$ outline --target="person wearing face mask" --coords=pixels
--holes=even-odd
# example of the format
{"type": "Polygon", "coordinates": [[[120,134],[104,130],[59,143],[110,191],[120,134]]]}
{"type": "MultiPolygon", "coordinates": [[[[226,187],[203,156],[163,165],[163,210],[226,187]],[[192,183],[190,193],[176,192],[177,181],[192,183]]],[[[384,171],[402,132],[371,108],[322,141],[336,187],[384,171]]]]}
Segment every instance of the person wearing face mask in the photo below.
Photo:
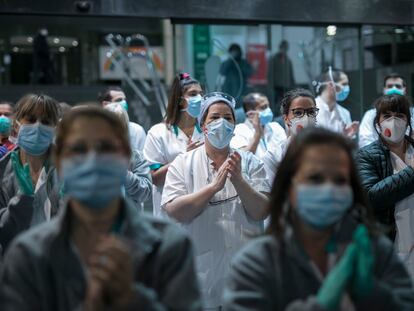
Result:
{"type": "Polygon", "coordinates": [[[14,116],[13,107],[11,103],[7,102],[0,102],[0,160],[5,156],[17,146],[12,142],[11,142],[9,138],[11,133],[13,117],[14,116]]]}
{"type": "Polygon", "coordinates": [[[265,95],[258,93],[252,93],[245,96],[243,100],[243,107],[247,117],[246,121],[244,123],[236,125],[233,138],[232,138],[230,146],[235,149],[240,149],[252,152],[254,154],[261,159],[264,155],[271,144],[278,144],[286,139],[286,134],[282,127],[277,122],[273,122],[273,113],[270,107],[268,99],[265,95]]]}
{"type": "Polygon", "coordinates": [[[241,248],[246,241],[263,231],[263,220],[267,215],[268,193],[270,188],[263,165],[259,159],[249,152],[232,150],[229,145],[233,135],[235,119],[234,112],[235,100],[229,95],[218,92],[213,92],[204,97],[200,115],[200,121],[205,137],[205,144],[199,148],[178,156],[171,164],[168,171],[162,197],[161,205],[164,212],[181,224],[189,233],[195,245],[197,270],[204,299],[204,309],[219,310],[222,304],[221,295],[226,279],[226,275],[230,267],[230,261],[236,251],[241,248]]]}
{"type": "Polygon", "coordinates": [[[262,159],[270,182],[273,182],[278,166],[285,153],[287,148],[291,141],[299,132],[305,128],[316,125],[316,118],[319,110],[316,106],[315,98],[308,90],[302,89],[293,89],[295,90],[288,91],[281,100],[281,112],[286,128],[286,132],[287,138],[279,144],[271,144],[262,159]]]}
{"type": "MultiPolygon", "coordinates": [[[[131,157],[125,182],[125,189],[123,189],[127,198],[132,200],[136,204],[137,208],[141,208],[143,211],[145,201],[151,196],[152,186],[151,176],[149,166],[140,150],[135,150],[131,148],[131,157]]],[[[104,109],[108,110],[116,114],[124,124],[126,128],[128,128],[129,120],[128,114],[121,104],[117,103],[112,103],[105,106],[104,109]]]]}
{"type": "MultiPolygon", "coordinates": [[[[126,112],[128,112],[128,105],[124,91],[120,87],[116,86],[109,86],[103,91],[98,95],[98,100],[101,104],[103,108],[104,107],[109,104],[114,103],[119,103],[123,107],[126,112]]],[[[128,127],[130,138],[132,148],[138,150],[143,150],[146,138],[146,134],[144,128],[140,125],[134,122],[128,121],[129,125],[128,127]]]]}
{"type": "Polygon", "coordinates": [[[144,156],[149,163],[152,177],[153,187],[153,210],[155,216],[166,215],[161,212],[160,207],[161,197],[166,175],[170,164],[178,155],[197,148],[203,144],[204,138],[197,119],[200,113],[202,89],[199,82],[191,77],[188,73],[182,73],[177,75],[173,82],[167,108],[167,113],[164,122],[155,125],[149,130],[144,149],[144,156]]]}
{"type": "MultiPolygon", "coordinates": [[[[375,129],[374,120],[376,115],[376,111],[375,107],[365,112],[360,125],[358,139],[359,149],[372,143],[378,139],[378,135],[375,129]]],[[[383,95],[406,95],[406,83],[404,78],[400,75],[396,73],[392,73],[384,78],[383,91],[383,95]]],[[[411,107],[411,116],[412,118],[411,123],[414,123],[414,108],[411,107]]]]}
{"type": "Polygon", "coordinates": [[[353,139],[358,132],[359,122],[355,121],[352,121],[349,110],[339,104],[346,100],[350,92],[349,80],[347,76],[344,72],[334,71],[329,66],[329,70],[321,75],[314,83],[317,95],[316,100],[317,107],[319,111],[317,118],[317,125],[342,134],[353,139]]]}
{"type": "Polygon", "coordinates": [[[169,222],[154,218],[141,212],[123,198],[121,190],[125,185],[131,151],[127,128],[116,115],[99,107],[83,106],[70,111],[60,122],[56,138],[55,159],[60,178],[65,185],[65,201],[60,208],[59,215],[49,222],[38,226],[19,236],[11,245],[4,259],[0,281],[1,310],[27,310],[34,307],[42,311],[97,310],[173,310],[196,311],[201,310],[200,296],[194,266],[193,248],[190,240],[181,229],[169,222]]]}
{"type": "Polygon", "coordinates": [[[224,311],[261,310],[271,310],[300,311],[323,310],[329,311],[344,310],[364,311],[369,310],[410,310],[414,308],[414,293],[409,276],[397,256],[390,241],[377,232],[371,211],[368,207],[363,189],[360,184],[353,157],[353,151],[349,140],[338,134],[319,127],[305,129],[292,141],[280,165],[272,190],[270,206],[272,222],[267,234],[253,241],[235,256],[224,295],[224,311]]]}
{"type": "Polygon", "coordinates": [[[4,233],[0,234],[2,241],[0,241],[4,249],[17,233],[30,227],[51,219],[57,213],[60,197],[60,187],[55,168],[51,160],[51,148],[55,135],[55,128],[58,122],[59,108],[57,101],[46,95],[29,94],[20,99],[16,105],[14,125],[14,131],[17,135],[17,144],[18,148],[11,153],[10,160],[6,166],[1,184],[0,207],[0,228],[4,229],[4,233]],[[9,227],[1,224],[9,219],[13,219],[13,225],[9,227]]]}
{"type": "Polygon", "coordinates": [[[395,247],[414,280],[414,237],[412,233],[412,228],[414,221],[414,169],[414,141],[411,137],[412,131],[410,103],[406,96],[395,95],[384,95],[375,102],[376,111],[375,126],[379,136],[377,141],[359,150],[358,157],[360,174],[378,221],[387,228],[391,239],[395,240],[395,247]]]}

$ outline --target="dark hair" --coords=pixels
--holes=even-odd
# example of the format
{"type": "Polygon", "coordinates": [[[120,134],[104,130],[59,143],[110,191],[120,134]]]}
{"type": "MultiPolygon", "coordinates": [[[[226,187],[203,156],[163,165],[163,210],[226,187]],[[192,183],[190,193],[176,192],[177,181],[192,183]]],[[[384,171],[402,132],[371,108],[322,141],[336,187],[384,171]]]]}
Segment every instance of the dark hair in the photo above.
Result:
{"type": "Polygon", "coordinates": [[[111,102],[112,98],[110,93],[111,91],[124,92],[122,88],[118,86],[109,86],[101,92],[99,93],[97,98],[100,104],[101,102],[101,104],[105,101],[111,102]]]}
{"type": "Polygon", "coordinates": [[[300,97],[306,97],[311,99],[315,106],[316,106],[316,102],[314,97],[312,93],[305,89],[299,88],[297,89],[291,90],[286,93],[285,94],[280,103],[282,116],[283,115],[288,115],[292,101],[297,98],[300,97]]]}
{"type": "Polygon", "coordinates": [[[315,87],[315,91],[316,95],[319,95],[326,89],[327,85],[323,83],[332,81],[333,77],[334,82],[338,82],[340,79],[342,74],[346,74],[342,72],[337,70],[332,70],[332,78],[331,77],[328,70],[320,75],[313,83],[315,87]]]}
{"type": "Polygon", "coordinates": [[[264,94],[256,92],[257,93],[250,93],[243,97],[243,108],[245,112],[247,112],[255,109],[257,104],[258,104],[260,98],[267,98],[264,94]]]}
{"type": "Polygon", "coordinates": [[[27,94],[18,101],[15,108],[15,120],[19,121],[20,120],[25,118],[30,119],[40,120],[42,123],[54,126],[56,126],[58,122],[60,113],[60,107],[57,101],[51,97],[43,94],[27,94]]]}
{"type": "Polygon", "coordinates": [[[198,81],[194,79],[187,73],[180,73],[175,77],[170,90],[170,94],[165,118],[165,123],[168,125],[174,125],[178,123],[180,114],[180,102],[181,104],[183,94],[188,90],[190,86],[196,84],[201,85],[198,81]]]}
{"type": "Polygon", "coordinates": [[[228,50],[229,52],[236,51],[240,53],[240,55],[242,54],[242,50],[240,45],[236,43],[232,43],[229,48],[228,50]]]}
{"type": "Polygon", "coordinates": [[[64,115],[59,124],[56,135],[56,140],[55,157],[59,157],[61,155],[66,139],[70,132],[75,121],[80,118],[99,119],[105,121],[120,141],[124,149],[125,154],[130,158],[131,150],[127,125],[114,113],[96,105],[83,105],[81,106],[77,106],[64,115]]]}
{"type": "Polygon", "coordinates": [[[292,185],[292,180],[299,168],[301,163],[305,162],[304,155],[306,150],[311,147],[319,145],[331,145],[346,152],[350,162],[350,183],[353,191],[354,201],[350,213],[355,213],[359,221],[365,223],[371,231],[373,230],[372,212],[368,205],[366,195],[361,185],[353,156],[354,147],[352,141],[339,134],[321,128],[313,127],[303,129],[291,142],[278,168],[275,180],[274,181],[271,194],[270,208],[271,222],[269,232],[274,234],[280,239],[285,229],[285,225],[290,214],[283,210],[287,203],[289,191],[292,185]]]}
{"type": "Polygon", "coordinates": [[[379,135],[376,125],[380,125],[379,124],[380,115],[389,111],[391,112],[402,113],[407,117],[407,124],[410,130],[410,138],[412,133],[411,114],[411,104],[407,96],[394,94],[392,95],[383,95],[374,102],[374,106],[376,110],[376,114],[373,125],[379,135]]]}
{"type": "Polygon", "coordinates": [[[405,78],[401,75],[397,73],[392,73],[384,77],[383,84],[384,88],[386,85],[387,80],[392,79],[401,79],[403,83],[403,86],[406,87],[406,85],[405,78]]]}

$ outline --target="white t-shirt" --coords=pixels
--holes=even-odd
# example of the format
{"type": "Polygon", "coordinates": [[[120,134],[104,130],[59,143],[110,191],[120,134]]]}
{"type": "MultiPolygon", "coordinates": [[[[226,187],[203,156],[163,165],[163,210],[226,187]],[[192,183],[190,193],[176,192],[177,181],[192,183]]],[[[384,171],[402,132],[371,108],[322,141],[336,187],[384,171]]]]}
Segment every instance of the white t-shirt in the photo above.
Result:
{"type": "Polygon", "coordinates": [[[292,136],[290,136],[287,138],[279,144],[272,144],[263,157],[262,160],[263,161],[267,176],[270,183],[272,185],[276,175],[277,169],[283,157],[284,156],[292,138],[292,136]]]}
{"type": "MultiPolygon", "coordinates": [[[[284,129],[276,122],[269,122],[264,128],[264,133],[257,147],[255,155],[261,159],[269,148],[271,144],[278,144],[286,139],[286,133],[284,129]]],[[[235,126],[234,136],[231,141],[230,145],[232,148],[239,149],[247,146],[253,138],[255,130],[252,124],[249,119],[246,119],[244,123],[238,124],[235,126]]]]}
{"type": "MultiPolygon", "coordinates": [[[[205,209],[190,222],[183,225],[191,237],[195,245],[197,274],[199,278],[206,308],[215,308],[221,305],[221,298],[230,268],[231,260],[237,251],[254,236],[263,232],[263,221],[253,221],[247,213],[231,181],[227,179],[224,188],[212,198],[205,209]]],[[[217,172],[212,165],[212,161],[208,158],[204,145],[194,150],[180,155],[171,163],[167,175],[161,203],[162,208],[169,202],[181,196],[197,192],[213,181],[217,172]]],[[[242,173],[244,178],[256,191],[270,193],[270,188],[262,162],[250,152],[239,151],[242,159],[242,173]]]]}
{"type": "Polygon", "coordinates": [[[317,126],[326,128],[332,131],[337,132],[343,134],[345,127],[351,124],[352,122],[351,116],[349,110],[338,104],[336,104],[334,108],[331,112],[328,105],[320,96],[316,97],[316,104],[318,109],[319,107],[319,112],[317,116],[317,126]]]}
{"type": "Polygon", "coordinates": [[[146,134],[145,131],[142,126],[138,124],[133,122],[129,122],[129,133],[130,137],[131,149],[135,150],[139,150],[141,153],[144,148],[146,138],[146,134]]]}
{"type": "MultiPolygon", "coordinates": [[[[395,206],[394,215],[396,224],[397,232],[395,240],[395,246],[397,253],[404,263],[410,275],[412,280],[414,280],[414,212],[413,208],[414,204],[414,189],[411,195],[400,201],[395,206]]],[[[390,152],[392,166],[395,174],[407,167],[409,165],[414,165],[414,149],[410,143],[406,152],[404,162],[399,156],[392,152],[390,152]]]]}
{"type": "MultiPolygon", "coordinates": [[[[158,169],[164,165],[171,163],[179,154],[186,152],[186,150],[189,139],[183,131],[177,126],[171,126],[169,129],[165,123],[161,123],[154,125],[149,131],[145,143],[144,152],[144,156],[149,163],[150,169],[154,170],[158,169]]],[[[160,217],[160,208],[161,196],[163,187],[160,187],[153,185],[153,190],[152,194],[153,198],[153,214],[160,217]]],[[[199,126],[197,124],[194,129],[191,141],[204,141],[204,136],[199,126]]]]}

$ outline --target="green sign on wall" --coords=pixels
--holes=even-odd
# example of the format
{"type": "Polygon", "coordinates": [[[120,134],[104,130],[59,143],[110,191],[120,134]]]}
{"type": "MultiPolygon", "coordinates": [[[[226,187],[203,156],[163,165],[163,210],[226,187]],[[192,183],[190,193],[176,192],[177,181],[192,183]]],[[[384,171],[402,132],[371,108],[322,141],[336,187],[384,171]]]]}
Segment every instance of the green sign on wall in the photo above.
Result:
{"type": "Polygon", "coordinates": [[[193,25],[193,50],[194,72],[195,78],[201,82],[201,83],[205,84],[206,80],[204,68],[204,65],[211,53],[210,48],[210,29],[208,25],[193,25]]]}

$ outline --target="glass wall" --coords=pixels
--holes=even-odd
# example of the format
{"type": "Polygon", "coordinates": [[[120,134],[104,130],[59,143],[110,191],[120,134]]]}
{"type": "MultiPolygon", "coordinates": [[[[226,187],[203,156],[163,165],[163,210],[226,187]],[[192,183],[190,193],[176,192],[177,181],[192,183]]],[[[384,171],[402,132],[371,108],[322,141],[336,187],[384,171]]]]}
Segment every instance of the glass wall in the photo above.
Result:
{"type": "Polygon", "coordinates": [[[403,75],[407,82],[409,96],[413,91],[412,77],[414,72],[412,50],[414,43],[413,27],[364,26],[360,28],[329,25],[322,27],[270,25],[175,25],[174,32],[180,34],[175,40],[175,71],[186,70],[193,74],[204,82],[207,90],[223,89],[240,99],[240,95],[248,92],[257,91],[265,93],[271,99],[275,113],[279,111],[278,104],[281,94],[294,87],[302,87],[314,90],[312,82],[317,80],[318,76],[330,66],[335,69],[343,71],[349,76],[351,90],[350,97],[342,104],[350,110],[354,120],[360,120],[364,111],[370,108],[375,99],[382,93],[383,77],[395,71],[403,75]],[[229,49],[232,44],[240,45],[242,56],[252,70],[247,76],[246,68],[241,68],[227,74],[234,80],[231,86],[223,84],[223,74],[231,59],[229,49]]]}
{"type": "Polygon", "coordinates": [[[204,83],[207,90],[222,90],[228,92],[240,101],[242,96],[250,92],[261,92],[266,94],[271,100],[274,112],[279,113],[279,101],[284,92],[292,88],[301,87],[314,90],[313,83],[323,71],[327,70],[329,66],[345,72],[349,75],[352,92],[344,104],[351,112],[354,119],[359,119],[361,112],[360,40],[358,28],[322,27],[286,26],[277,25],[175,25],[175,32],[183,34],[176,39],[175,49],[176,61],[175,71],[188,70],[204,83]],[[241,60],[239,68],[235,67],[234,51],[238,49],[236,45],[241,48],[241,60]]]}
{"type": "MultiPolygon", "coordinates": [[[[409,95],[413,90],[412,80],[413,66],[412,46],[414,41],[413,29],[409,27],[364,26],[360,28],[329,25],[317,27],[307,26],[291,26],[263,24],[251,25],[172,24],[167,20],[134,18],[94,17],[57,17],[3,16],[0,22],[0,88],[4,98],[13,101],[21,94],[38,86],[68,102],[92,98],[104,85],[119,84],[129,86],[119,65],[119,55],[113,51],[106,39],[107,33],[120,34],[125,38],[136,33],[144,34],[151,49],[153,65],[161,80],[168,88],[176,71],[188,71],[204,83],[206,90],[220,90],[229,92],[239,100],[246,93],[256,91],[264,93],[270,98],[274,112],[278,114],[280,97],[287,90],[296,87],[302,87],[314,90],[313,81],[330,66],[346,72],[350,80],[351,92],[344,105],[351,111],[353,119],[359,120],[364,110],[368,109],[382,91],[383,77],[392,72],[399,72],[406,78],[409,95]],[[234,56],[238,56],[239,47],[243,61],[241,67],[234,66],[234,56]],[[39,31],[45,27],[48,32],[45,40],[39,42],[39,31]],[[228,49],[233,45],[232,54],[228,49]]],[[[150,86],[154,82],[143,59],[147,54],[143,44],[135,44],[122,51],[133,60],[126,66],[133,80],[140,78],[150,86]]],[[[159,115],[153,120],[162,118],[160,108],[151,112],[159,115]]],[[[157,101],[149,95],[149,102],[157,101]]]]}

